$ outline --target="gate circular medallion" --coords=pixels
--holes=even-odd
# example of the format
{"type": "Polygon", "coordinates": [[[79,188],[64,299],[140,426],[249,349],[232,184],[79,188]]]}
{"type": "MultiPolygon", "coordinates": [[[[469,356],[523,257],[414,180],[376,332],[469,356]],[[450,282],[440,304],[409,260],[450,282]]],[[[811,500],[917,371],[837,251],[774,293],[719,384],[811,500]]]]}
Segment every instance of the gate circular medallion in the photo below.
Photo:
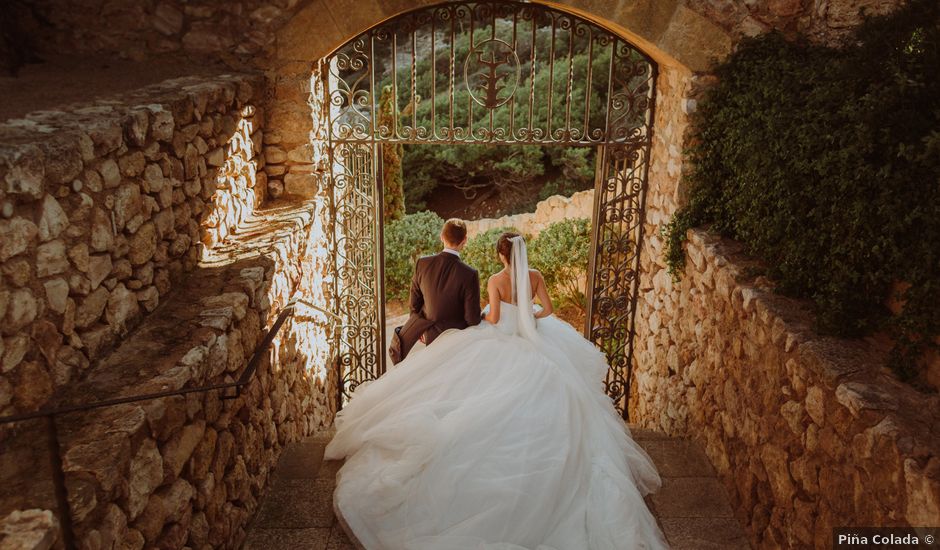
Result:
{"type": "Polygon", "coordinates": [[[510,44],[498,39],[488,39],[472,47],[465,61],[464,71],[465,83],[471,98],[478,104],[490,109],[494,109],[508,102],[512,97],[518,85],[521,68],[518,56],[510,44]]]}

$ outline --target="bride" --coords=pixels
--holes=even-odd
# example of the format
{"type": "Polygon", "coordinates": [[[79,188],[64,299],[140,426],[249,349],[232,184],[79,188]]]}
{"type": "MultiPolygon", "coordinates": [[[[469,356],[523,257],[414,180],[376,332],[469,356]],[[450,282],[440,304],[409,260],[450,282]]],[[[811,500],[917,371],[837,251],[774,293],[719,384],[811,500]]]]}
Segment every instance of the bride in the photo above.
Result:
{"type": "Polygon", "coordinates": [[[632,439],[602,386],[607,367],[603,354],[568,324],[551,315],[552,305],[540,273],[529,269],[524,238],[508,232],[499,238],[496,249],[505,269],[488,280],[489,305],[484,310],[486,322],[468,329],[447,331],[428,347],[413,354],[374,382],[360,385],[350,403],[336,417],[337,434],[326,449],[326,459],[347,459],[338,474],[334,503],[338,514],[366,550],[614,550],[667,547],[656,522],[642,496],[659,488],[660,478],[648,456],[632,439]],[[532,306],[536,295],[543,307],[532,306]]]}

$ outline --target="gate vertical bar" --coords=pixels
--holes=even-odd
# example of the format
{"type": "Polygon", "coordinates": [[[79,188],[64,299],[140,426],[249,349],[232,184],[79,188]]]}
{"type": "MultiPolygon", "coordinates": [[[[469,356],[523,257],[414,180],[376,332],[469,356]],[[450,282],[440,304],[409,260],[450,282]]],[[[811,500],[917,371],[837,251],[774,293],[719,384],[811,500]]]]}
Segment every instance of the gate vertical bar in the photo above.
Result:
{"type": "MultiPolygon", "coordinates": [[[[636,319],[637,303],[639,295],[639,282],[641,271],[641,260],[645,230],[646,210],[646,199],[649,183],[649,168],[651,160],[651,147],[653,138],[655,115],[655,101],[651,101],[647,109],[647,129],[646,140],[643,146],[644,150],[642,184],[639,193],[638,230],[636,244],[636,254],[634,271],[636,275],[633,282],[632,301],[630,308],[630,327],[627,370],[626,376],[627,388],[623,412],[623,418],[629,422],[629,402],[631,395],[635,357],[634,350],[636,331],[636,319]]],[[[656,65],[650,65],[651,97],[655,98],[658,71],[656,65]]]]}
{"type": "Polygon", "coordinates": [[[593,297],[593,290],[596,286],[596,266],[598,254],[596,243],[600,242],[601,217],[602,213],[601,209],[603,189],[605,178],[605,157],[607,148],[603,145],[596,148],[594,195],[592,213],[592,224],[591,251],[589,258],[587,285],[585,291],[585,297],[587,301],[587,309],[583,333],[585,338],[592,339],[593,320],[595,303],[593,297]]]}
{"type": "Polygon", "coordinates": [[[380,376],[386,372],[386,319],[385,302],[386,304],[384,277],[385,270],[384,259],[385,255],[384,236],[384,182],[385,178],[384,169],[384,153],[381,144],[377,144],[373,141],[371,146],[373,163],[375,167],[373,173],[378,175],[374,178],[376,183],[375,188],[376,199],[379,206],[375,220],[376,225],[374,231],[377,241],[375,248],[376,258],[375,282],[378,317],[378,329],[376,337],[376,354],[378,371],[375,375],[380,376]]]}

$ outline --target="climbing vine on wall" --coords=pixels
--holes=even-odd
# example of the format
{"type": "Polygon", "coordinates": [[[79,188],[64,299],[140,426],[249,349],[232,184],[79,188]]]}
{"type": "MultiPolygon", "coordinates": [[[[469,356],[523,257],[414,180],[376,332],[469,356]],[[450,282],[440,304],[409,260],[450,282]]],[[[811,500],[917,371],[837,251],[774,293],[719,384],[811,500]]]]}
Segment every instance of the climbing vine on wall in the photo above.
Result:
{"type": "Polygon", "coordinates": [[[843,49],[814,46],[805,40],[789,41],[774,33],[747,41],[717,69],[718,83],[710,90],[693,119],[695,138],[688,152],[692,167],[687,179],[689,200],[664,229],[670,272],[677,278],[684,263],[683,246],[688,228],[704,225],[744,243],[752,254],[764,260],[782,292],[814,300],[820,331],[853,337],[887,329],[896,343],[890,364],[903,379],[915,379],[926,347],[935,347],[940,327],[940,5],[934,0],[912,0],[895,13],[866,21],[843,49]],[[893,301],[904,305],[900,314],[893,316],[886,305],[893,301]]]}

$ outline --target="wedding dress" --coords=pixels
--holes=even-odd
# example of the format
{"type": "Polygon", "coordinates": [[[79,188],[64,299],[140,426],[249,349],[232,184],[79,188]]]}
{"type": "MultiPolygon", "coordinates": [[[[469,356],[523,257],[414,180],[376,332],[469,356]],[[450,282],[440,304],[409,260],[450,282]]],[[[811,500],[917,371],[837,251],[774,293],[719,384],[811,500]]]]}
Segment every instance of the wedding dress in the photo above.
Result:
{"type": "Polygon", "coordinates": [[[366,550],[619,550],[639,548],[666,548],[666,542],[642,497],[660,486],[660,478],[647,454],[632,439],[602,386],[607,367],[603,354],[570,325],[554,317],[534,319],[524,240],[513,241],[512,276],[516,305],[502,302],[499,322],[443,333],[431,346],[412,354],[377,380],[360,385],[347,406],[336,417],[336,435],[326,449],[326,459],[347,459],[337,476],[334,507],[366,550]]]}

